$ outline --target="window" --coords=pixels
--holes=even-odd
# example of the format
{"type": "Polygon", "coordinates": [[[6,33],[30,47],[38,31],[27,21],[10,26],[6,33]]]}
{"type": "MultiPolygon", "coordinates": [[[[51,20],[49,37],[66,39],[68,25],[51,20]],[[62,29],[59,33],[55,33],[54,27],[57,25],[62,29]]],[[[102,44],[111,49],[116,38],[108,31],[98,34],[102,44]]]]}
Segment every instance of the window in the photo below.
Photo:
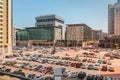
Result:
{"type": "Polygon", "coordinates": [[[0,48],[2,48],[2,45],[0,45],[0,48]]]}
{"type": "Polygon", "coordinates": [[[2,5],[2,2],[0,2],[0,5],[2,5]]]}
{"type": "Polygon", "coordinates": [[[1,10],[2,8],[2,6],[0,6],[1,10]]]}
{"type": "Polygon", "coordinates": [[[4,16],[0,15],[0,19],[1,18],[4,16]]]}
{"type": "Polygon", "coordinates": [[[1,35],[0,38],[1,39],[2,39],[1,35]]]}
{"type": "Polygon", "coordinates": [[[2,32],[0,32],[0,35],[2,35],[2,32]]]}
{"type": "Polygon", "coordinates": [[[3,22],[2,18],[1,20],[0,18],[0,22],[3,22]]]}

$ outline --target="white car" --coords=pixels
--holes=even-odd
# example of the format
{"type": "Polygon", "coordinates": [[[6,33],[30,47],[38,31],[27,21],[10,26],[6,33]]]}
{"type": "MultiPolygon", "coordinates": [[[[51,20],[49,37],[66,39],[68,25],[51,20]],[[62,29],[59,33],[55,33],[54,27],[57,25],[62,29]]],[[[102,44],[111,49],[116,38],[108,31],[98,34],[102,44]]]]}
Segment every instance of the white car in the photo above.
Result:
{"type": "Polygon", "coordinates": [[[63,73],[64,78],[65,77],[68,77],[70,75],[70,71],[69,70],[65,70],[63,73]]]}
{"type": "Polygon", "coordinates": [[[77,77],[77,72],[71,72],[70,75],[70,77],[75,78],[77,77]]]}
{"type": "Polygon", "coordinates": [[[114,68],[115,67],[111,66],[109,67],[109,71],[110,71],[114,72],[114,68]]]}
{"type": "Polygon", "coordinates": [[[88,65],[89,64],[82,64],[81,68],[83,69],[87,69],[88,65]]]}
{"type": "Polygon", "coordinates": [[[37,74],[39,75],[36,75],[36,79],[34,80],[41,80],[42,79],[42,75],[41,74],[37,74]]]}
{"type": "Polygon", "coordinates": [[[94,65],[94,70],[99,70],[100,68],[100,64],[98,63],[94,65]]]}

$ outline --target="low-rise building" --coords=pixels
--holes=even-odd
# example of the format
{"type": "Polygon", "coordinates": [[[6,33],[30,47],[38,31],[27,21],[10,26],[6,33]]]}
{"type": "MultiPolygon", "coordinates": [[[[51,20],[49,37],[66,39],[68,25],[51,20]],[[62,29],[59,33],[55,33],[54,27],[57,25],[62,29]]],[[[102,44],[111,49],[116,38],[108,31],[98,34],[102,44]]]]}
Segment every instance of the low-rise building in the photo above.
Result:
{"type": "Polygon", "coordinates": [[[70,45],[78,45],[82,46],[82,42],[91,40],[92,39],[91,28],[85,24],[68,24],[66,30],[66,34],[67,46],[69,42],[70,43],[73,43],[70,45]]]}
{"type": "Polygon", "coordinates": [[[92,30],[92,40],[99,40],[103,39],[103,34],[102,30],[92,30]]]}
{"type": "Polygon", "coordinates": [[[71,40],[82,41],[86,41],[91,40],[92,37],[91,32],[91,28],[85,24],[68,24],[66,30],[66,40],[71,40]]]}
{"type": "Polygon", "coordinates": [[[120,48],[120,36],[114,36],[107,38],[107,37],[104,39],[99,41],[99,47],[104,48],[120,48]]]}
{"type": "Polygon", "coordinates": [[[62,38],[62,33],[61,35],[62,29],[62,28],[54,26],[52,27],[30,27],[23,30],[17,31],[16,35],[17,37],[17,45],[29,46],[36,45],[53,45],[54,41],[59,40],[63,39],[62,38]]]}

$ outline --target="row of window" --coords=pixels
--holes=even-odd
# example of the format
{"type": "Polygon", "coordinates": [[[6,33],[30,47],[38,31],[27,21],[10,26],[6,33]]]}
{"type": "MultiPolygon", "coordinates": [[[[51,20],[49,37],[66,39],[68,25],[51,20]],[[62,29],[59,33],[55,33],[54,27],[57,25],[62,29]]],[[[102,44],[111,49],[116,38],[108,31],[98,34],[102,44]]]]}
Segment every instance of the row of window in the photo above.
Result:
{"type": "Polygon", "coordinates": [[[47,25],[42,24],[40,25],[36,25],[40,27],[45,26],[53,26],[53,24],[45,24],[47,25]]]}
{"type": "Polygon", "coordinates": [[[62,23],[64,23],[64,21],[54,18],[49,18],[51,19],[38,19],[37,22],[43,22],[56,21],[62,23]]]}

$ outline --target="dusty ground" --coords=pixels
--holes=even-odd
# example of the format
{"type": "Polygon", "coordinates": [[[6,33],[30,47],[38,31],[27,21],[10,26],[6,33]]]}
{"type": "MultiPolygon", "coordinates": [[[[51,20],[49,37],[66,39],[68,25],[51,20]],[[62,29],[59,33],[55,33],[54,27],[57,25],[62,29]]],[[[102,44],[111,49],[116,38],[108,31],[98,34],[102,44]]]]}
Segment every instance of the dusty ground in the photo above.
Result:
{"type": "MultiPolygon", "coordinates": [[[[92,70],[93,71],[89,70],[84,69],[86,70],[69,67],[66,67],[67,69],[71,71],[75,71],[80,72],[78,71],[83,71],[87,72],[87,74],[93,73],[94,74],[100,74],[98,73],[105,75],[105,76],[108,75],[115,78],[116,77],[120,77],[120,60],[118,59],[114,59],[113,61],[112,59],[112,64],[115,68],[115,72],[111,72],[107,71],[106,72],[102,71],[94,71],[92,70]]],[[[70,51],[58,52],[55,54],[53,55],[58,56],[65,56],[67,52],[67,55],[68,53],[70,57],[74,57],[78,54],[80,54],[84,52],[90,52],[86,50],[75,51],[73,50],[68,50],[70,51]]],[[[33,71],[25,70],[23,68],[23,71],[27,74],[32,73],[37,74],[41,74],[41,73],[33,71]]],[[[100,53],[96,53],[96,55],[100,56],[101,60],[103,56],[103,55],[108,52],[104,51],[101,51],[100,53]]],[[[44,66],[51,66],[55,68],[58,68],[62,66],[47,64],[41,64],[44,66]]],[[[35,52],[27,51],[23,53],[29,53],[36,54],[37,52],[38,51],[35,52]]],[[[40,65],[40,62],[39,64],[35,62],[30,62],[31,64],[35,64],[40,65]]],[[[7,54],[4,55],[3,53],[0,57],[1,58],[5,56],[7,54]]],[[[11,67],[13,71],[16,69],[18,68],[15,68],[11,67]]],[[[42,74],[44,76],[49,76],[49,74],[46,75],[42,74]]],[[[82,58],[81,56],[80,58],[82,58]]],[[[1,78],[0,80],[2,80],[1,78]]],[[[10,80],[9,78],[8,80],[10,80]]],[[[12,80],[14,80],[13,78],[12,80]]]]}

